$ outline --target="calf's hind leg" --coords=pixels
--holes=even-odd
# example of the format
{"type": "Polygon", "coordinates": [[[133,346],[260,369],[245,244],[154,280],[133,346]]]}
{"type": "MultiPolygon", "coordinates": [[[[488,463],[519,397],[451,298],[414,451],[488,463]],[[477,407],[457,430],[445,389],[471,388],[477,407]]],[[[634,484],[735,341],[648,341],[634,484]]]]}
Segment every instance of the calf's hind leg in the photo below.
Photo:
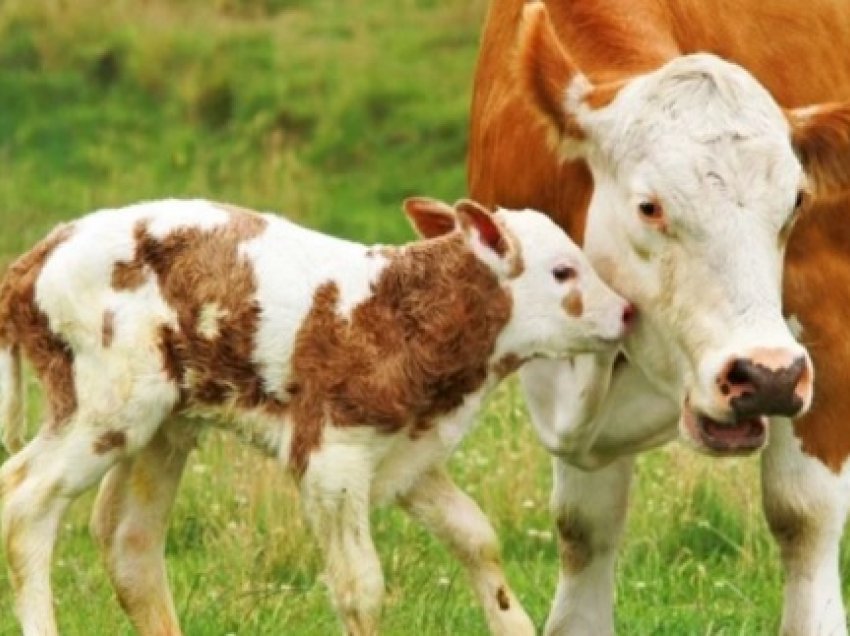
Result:
{"type": "Polygon", "coordinates": [[[195,444],[196,437],[193,425],[171,420],[162,425],[153,438],[138,454],[119,463],[107,475],[100,487],[91,519],[91,531],[100,547],[113,586],[120,602],[139,633],[144,636],[175,636],[181,633],[168,583],[164,557],[164,550],[169,516],[188,455],[195,444]]]}
{"type": "Polygon", "coordinates": [[[53,610],[53,602],[50,584],[50,567],[53,549],[61,520],[69,504],[85,487],[98,479],[108,467],[103,461],[75,467],[70,446],[62,440],[49,440],[37,438],[4,464],[0,473],[3,494],[2,537],[11,581],[15,597],[15,608],[24,636],[50,636],[57,633],[53,610]],[[73,474],[74,480],[67,480],[73,474]]]}
{"type": "MultiPolygon", "coordinates": [[[[129,435],[115,430],[104,431],[101,427],[92,427],[85,413],[78,412],[65,424],[62,433],[42,433],[3,465],[0,475],[3,493],[2,534],[10,576],[16,598],[16,610],[25,636],[49,636],[56,633],[50,578],[51,559],[60,523],[66,509],[77,496],[97,482],[113,464],[130,451],[127,447],[129,435]]],[[[158,422],[151,424],[146,431],[144,425],[134,429],[132,438],[149,437],[158,422]]]]}
{"type": "Polygon", "coordinates": [[[133,454],[148,443],[177,400],[176,387],[159,375],[158,362],[150,371],[129,377],[123,367],[111,368],[108,361],[80,356],[75,361],[74,373],[77,386],[86,388],[85,393],[77,395],[78,408],[62,425],[45,426],[37,437],[4,464],[0,470],[0,483],[3,492],[2,533],[10,575],[16,598],[16,610],[25,636],[50,636],[56,633],[50,578],[51,558],[62,516],[72,500],[96,483],[118,461],[133,454]],[[116,386],[123,390],[116,395],[116,386]],[[116,383],[118,377],[126,381],[116,383]]]}
{"type": "Polygon", "coordinates": [[[475,502],[454,483],[443,467],[438,467],[424,475],[400,501],[404,509],[447,546],[468,571],[477,597],[485,612],[488,624],[493,634],[522,636],[535,633],[534,626],[507,583],[501,564],[499,545],[495,532],[487,518],[475,502]]]}

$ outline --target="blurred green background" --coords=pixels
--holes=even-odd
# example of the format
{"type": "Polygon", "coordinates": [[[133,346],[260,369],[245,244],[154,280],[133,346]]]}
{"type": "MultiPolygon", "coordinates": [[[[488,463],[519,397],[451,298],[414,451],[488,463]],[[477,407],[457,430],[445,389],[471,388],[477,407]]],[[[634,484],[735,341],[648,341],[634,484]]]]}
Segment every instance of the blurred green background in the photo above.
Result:
{"type": "MultiPolygon", "coordinates": [[[[424,194],[452,200],[464,194],[468,106],[478,38],[486,9],[485,0],[2,0],[0,14],[0,267],[41,237],[54,223],[96,208],[170,196],[204,197],[285,213],[312,227],[365,242],[399,242],[413,237],[399,209],[403,196],[424,194]]],[[[712,461],[672,446],[641,457],[618,581],[617,625],[620,634],[763,634],[777,631],[781,600],[779,557],[760,514],[757,459],[712,461]]],[[[278,466],[219,433],[211,433],[188,467],[169,536],[168,561],[177,605],[186,635],[336,634],[338,627],[322,583],[320,558],[300,519],[295,489],[278,466]]],[[[533,438],[516,382],[509,382],[496,394],[476,431],[452,460],[452,474],[481,504],[499,530],[510,581],[538,625],[543,625],[556,582],[558,557],[547,504],[550,481],[549,460],[533,438]]],[[[484,623],[460,568],[437,543],[393,509],[374,513],[374,532],[387,580],[384,634],[485,634],[484,623]]],[[[53,571],[61,633],[84,636],[133,633],[112,595],[86,527],[91,495],[74,506],[64,526],[53,571]]],[[[0,635],[17,633],[4,566],[0,570],[0,635]]],[[[32,426],[40,413],[36,387],[30,379],[32,426]]]]}
{"type": "Polygon", "coordinates": [[[151,198],[200,196],[285,212],[323,230],[365,241],[399,241],[411,235],[398,207],[403,197],[424,192],[454,200],[463,193],[468,95],[484,2],[268,0],[6,1],[0,4],[0,209],[3,215],[2,256],[17,252],[43,234],[51,223],[92,209],[151,198]]]}

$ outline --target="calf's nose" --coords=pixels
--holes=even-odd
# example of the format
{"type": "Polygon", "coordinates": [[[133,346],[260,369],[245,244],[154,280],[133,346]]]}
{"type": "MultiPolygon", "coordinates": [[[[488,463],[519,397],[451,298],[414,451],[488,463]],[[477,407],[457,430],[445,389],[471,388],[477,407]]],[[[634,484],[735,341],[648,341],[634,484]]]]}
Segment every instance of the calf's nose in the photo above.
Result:
{"type": "Polygon", "coordinates": [[[625,333],[628,333],[633,327],[636,321],[637,311],[634,305],[630,302],[626,302],[622,312],[622,321],[625,333]]]}
{"type": "Polygon", "coordinates": [[[812,396],[812,365],[807,355],[797,352],[779,349],[758,349],[750,352],[747,356],[730,359],[716,379],[718,391],[739,420],[762,415],[797,416],[809,407],[812,396]]]}

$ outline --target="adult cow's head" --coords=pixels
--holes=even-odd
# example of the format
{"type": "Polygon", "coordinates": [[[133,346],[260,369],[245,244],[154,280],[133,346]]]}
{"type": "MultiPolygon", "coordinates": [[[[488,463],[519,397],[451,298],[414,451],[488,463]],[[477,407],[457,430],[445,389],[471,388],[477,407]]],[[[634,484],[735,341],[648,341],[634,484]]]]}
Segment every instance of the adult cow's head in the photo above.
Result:
{"type": "Polygon", "coordinates": [[[596,86],[576,66],[554,33],[544,4],[537,2],[525,6],[518,60],[523,89],[555,134],[565,157],[585,159],[593,175],[594,191],[588,212],[585,245],[591,259],[608,283],[635,303],[645,318],[628,346],[632,359],[682,403],[680,426],[683,437],[703,452],[744,453],[763,446],[768,415],[797,416],[810,407],[814,373],[807,351],[792,338],[781,313],[781,276],[785,243],[795,219],[811,194],[848,181],[850,170],[830,149],[850,143],[850,107],[837,104],[785,112],[746,70],[708,54],[678,56],[652,72],[596,86]]]}

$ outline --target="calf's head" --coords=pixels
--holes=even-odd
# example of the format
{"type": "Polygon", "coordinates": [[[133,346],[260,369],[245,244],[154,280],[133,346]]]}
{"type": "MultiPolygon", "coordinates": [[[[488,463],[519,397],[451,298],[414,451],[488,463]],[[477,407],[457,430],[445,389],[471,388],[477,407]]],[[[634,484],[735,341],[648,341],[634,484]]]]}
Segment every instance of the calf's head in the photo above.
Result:
{"type": "Polygon", "coordinates": [[[436,200],[424,198],[409,198],[403,207],[419,234],[428,239],[454,233],[460,237],[459,249],[467,249],[489,269],[512,298],[511,315],[498,340],[495,353],[497,357],[510,354],[519,358],[568,356],[584,352],[610,350],[618,345],[634,320],[634,308],[603,283],[580,250],[552,220],[538,212],[500,210],[492,214],[476,202],[461,200],[453,207],[436,200]]]}
{"type": "Polygon", "coordinates": [[[655,71],[596,86],[579,70],[555,34],[543,3],[530,3],[524,10],[518,62],[520,89],[557,138],[563,157],[587,161],[595,183],[586,225],[585,250],[602,277],[640,309],[643,324],[626,346],[633,361],[683,406],[680,427],[684,439],[700,450],[713,453],[744,453],[763,446],[768,415],[796,416],[806,411],[812,399],[813,369],[809,354],[791,335],[781,313],[781,279],[785,243],[794,222],[810,196],[850,180],[850,106],[833,104],[785,112],[746,70],[710,54],[675,57],[655,71]]]}

